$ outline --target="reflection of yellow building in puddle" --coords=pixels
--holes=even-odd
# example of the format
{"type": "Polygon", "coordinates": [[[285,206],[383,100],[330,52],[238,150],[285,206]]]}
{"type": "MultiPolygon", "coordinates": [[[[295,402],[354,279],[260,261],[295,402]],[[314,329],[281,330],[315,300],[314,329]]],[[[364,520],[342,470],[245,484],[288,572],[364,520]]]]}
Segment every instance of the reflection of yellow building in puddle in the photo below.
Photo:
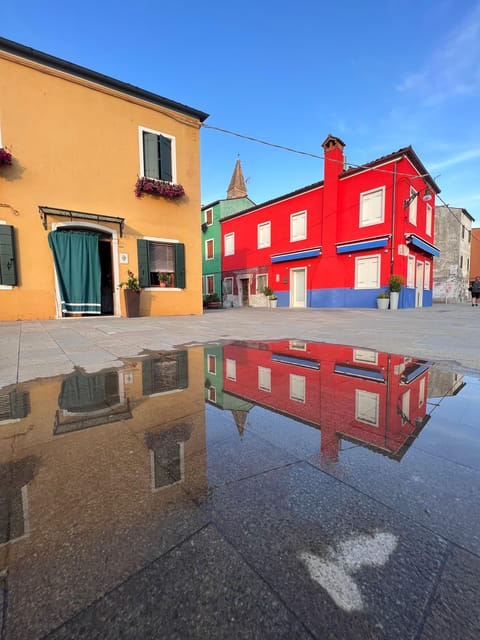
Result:
{"type": "Polygon", "coordinates": [[[203,517],[192,500],[206,491],[205,407],[203,393],[203,350],[198,349],[167,354],[130,363],[126,368],[99,374],[75,374],[63,379],[50,379],[21,386],[24,418],[9,417],[5,409],[0,421],[0,572],[7,571],[8,593],[7,637],[16,638],[42,635],[203,525],[203,517]]]}

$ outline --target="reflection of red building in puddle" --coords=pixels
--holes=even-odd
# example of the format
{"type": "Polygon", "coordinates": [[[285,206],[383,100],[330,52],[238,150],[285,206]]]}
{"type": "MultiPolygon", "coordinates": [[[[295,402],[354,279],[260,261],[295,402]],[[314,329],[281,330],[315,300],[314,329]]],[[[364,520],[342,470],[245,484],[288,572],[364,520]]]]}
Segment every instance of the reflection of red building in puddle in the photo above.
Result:
{"type": "Polygon", "coordinates": [[[321,429],[321,454],[331,460],[337,460],[341,438],[372,448],[399,461],[429,417],[426,413],[426,391],[428,387],[428,371],[430,363],[412,358],[348,346],[306,342],[295,340],[273,341],[257,344],[253,347],[246,343],[233,343],[224,347],[224,391],[243,398],[321,429]]]}

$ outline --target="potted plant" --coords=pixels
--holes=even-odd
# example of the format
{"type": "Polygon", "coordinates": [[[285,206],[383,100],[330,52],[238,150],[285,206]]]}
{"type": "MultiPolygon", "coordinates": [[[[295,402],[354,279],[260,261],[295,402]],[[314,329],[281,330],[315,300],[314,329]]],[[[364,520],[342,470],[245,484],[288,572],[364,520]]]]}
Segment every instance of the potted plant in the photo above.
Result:
{"type": "Polygon", "coordinates": [[[263,292],[266,298],[266,300],[267,306],[271,306],[270,301],[271,296],[275,295],[274,294],[273,291],[269,286],[265,286],[263,292]]]}
{"type": "Polygon", "coordinates": [[[166,287],[170,282],[170,274],[165,272],[159,272],[157,275],[159,283],[161,287],[166,287]]]}
{"type": "Polygon", "coordinates": [[[276,308],[277,306],[278,299],[276,295],[274,294],[273,294],[269,296],[269,301],[270,305],[272,308],[276,308]]]}
{"type": "Polygon", "coordinates": [[[128,276],[127,281],[119,284],[120,288],[124,288],[124,296],[126,312],[127,317],[136,317],[140,316],[140,296],[141,288],[138,279],[132,271],[128,270],[128,276]]]}
{"type": "Polygon", "coordinates": [[[212,309],[220,309],[222,306],[220,299],[217,293],[211,293],[213,294],[208,294],[206,297],[206,307],[212,309]]]}
{"type": "Polygon", "coordinates": [[[380,292],[377,296],[377,308],[380,309],[388,309],[389,305],[389,298],[390,298],[389,294],[384,292],[380,292]]]}
{"type": "Polygon", "coordinates": [[[390,309],[394,310],[398,309],[399,296],[404,282],[403,277],[399,275],[392,274],[389,280],[390,302],[390,309]]]}

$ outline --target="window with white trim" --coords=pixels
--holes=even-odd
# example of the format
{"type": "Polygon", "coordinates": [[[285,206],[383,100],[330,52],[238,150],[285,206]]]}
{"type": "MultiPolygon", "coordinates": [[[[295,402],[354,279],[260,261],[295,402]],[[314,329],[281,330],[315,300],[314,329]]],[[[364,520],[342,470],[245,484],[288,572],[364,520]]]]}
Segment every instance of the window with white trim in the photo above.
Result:
{"type": "Polygon", "coordinates": [[[137,242],[137,251],[140,287],[145,288],[164,285],[167,287],[184,289],[186,287],[185,274],[185,244],[160,239],[156,240],[139,239],[137,242]]]}
{"type": "Polygon", "coordinates": [[[424,272],[424,287],[422,287],[426,290],[430,290],[430,281],[431,267],[431,263],[427,261],[425,261],[424,272]]]}
{"type": "Polygon", "coordinates": [[[263,293],[265,288],[267,285],[267,275],[265,274],[260,274],[256,276],[256,292],[259,293],[263,293]]]}
{"type": "Polygon", "coordinates": [[[208,295],[215,293],[215,287],[214,276],[212,275],[209,275],[205,276],[205,293],[208,295]]]}
{"type": "Polygon", "coordinates": [[[208,398],[210,402],[216,403],[216,389],[214,386],[210,386],[208,390],[208,398]]]}
{"type": "Polygon", "coordinates": [[[306,394],[306,380],[304,376],[300,376],[295,374],[290,374],[289,378],[290,380],[290,399],[299,402],[305,402],[306,394]]]}
{"type": "Polygon", "coordinates": [[[415,188],[411,186],[410,189],[410,197],[413,198],[409,205],[409,222],[414,225],[418,224],[417,223],[417,200],[418,202],[417,192],[415,188]]]}
{"type": "Polygon", "coordinates": [[[359,226],[362,227],[383,223],[384,221],[384,213],[385,187],[381,187],[360,194],[360,215],[359,226]]]}
{"type": "Polygon", "coordinates": [[[225,256],[234,255],[235,251],[235,235],[232,231],[232,233],[225,234],[224,239],[224,254],[225,256]]]}
{"type": "Polygon", "coordinates": [[[306,226],[307,211],[297,213],[290,215],[290,241],[293,242],[303,240],[307,238],[307,224],[306,226]]]}
{"type": "Polygon", "coordinates": [[[378,364],[378,353],[375,351],[364,349],[353,349],[353,361],[356,362],[363,363],[378,364]]]}
{"type": "Polygon", "coordinates": [[[232,277],[228,277],[223,279],[223,292],[227,295],[232,295],[233,293],[233,279],[232,277]]]}
{"type": "Polygon", "coordinates": [[[432,206],[428,204],[426,206],[426,234],[430,236],[432,235],[432,206]]]}
{"type": "Polygon", "coordinates": [[[271,369],[266,367],[258,366],[258,389],[269,392],[271,391],[271,369]]]}
{"type": "Polygon", "coordinates": [[[374,256],[362,257],[355,257],[355,289],[377,289],[380,285],[380,262],[381,258],[379,254],[374,256]]]}
{"type": "Polygon", "coordinates": [[[214,239],[210,239],[205,241],[205,254],[206,260],[210,260],[214,259],[214,239]]]}
{"type": "Polygon", "coordinates": [[[419,400],[418,407],[424,406],[423,405],[425,401],[425,378],[420,379],[419,388],[419,400]]]}
{"type": "Polygon", "coordinates": [[[403,394],[401,401],[402,403],[402,409],[401,407],[402,415],[402,425],[406,424],[410,419],[410,389],[403,394]]]}
{"type": "Polygon", "coordinates": [[[270,247],[271,241],[271,222],[266,222],[264,223],[260,223],[257,228],[257,248],[263,248],[270,247]]]}
{"type": "Polygon", "coordinates": [[[208,362],[207,367],[208,373],[212,374],[216,374],[216,356],[212,354],[208,354],[208,362]]]}
{"type": "Polygon", "coordinates": [[[211,226],[213,223],[213,209],[210,208],[205,211],[205,223],[209,226],[211,226]]]}
{"type": "Polygon", "coordinates": [[[307,347],[306,342],[298,340],[290,340],[289,343],[289,349],[292,350],[306,351],[307,347]]]}
{"type": "Polygon", "coordinates": [[[226,378],[229,380],[236,381],[236,360],[226,358],[226,378]]]}
{"type": "Polygon", "coordinates": [[[407,287],[412,287],[412,289],[415,285],[415,257],[411,255],[408,256],[407,269],[407,287]]]}
{"type": "Polygon", "coordinates": [[[355,420],[377,427],[379,423],[379,394],[359,389],[355,389],[355,420]]]}
{"type": "Polygon", "coordinates": [[[140,145],[140,170],[142,176],[149,178],[171,182],[176,182],[175,152],[176,144],[174,137],[157,131],[139,127],[140,145]]]}

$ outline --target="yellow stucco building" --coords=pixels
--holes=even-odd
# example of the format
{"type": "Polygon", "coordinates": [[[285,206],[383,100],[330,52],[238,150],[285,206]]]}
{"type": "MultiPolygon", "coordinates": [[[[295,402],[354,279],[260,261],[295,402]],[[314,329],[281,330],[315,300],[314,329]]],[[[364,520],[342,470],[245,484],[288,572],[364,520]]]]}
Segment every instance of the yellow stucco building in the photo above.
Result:
{"type": "Polygon", "coordinates": [[[121,283],[128,281],[130,270],[140,282],[140,316],[202,314],[201,240],[198,213],[200,209],[200,127],[207,114],[155,94],[13,42],[0,38],[0,153],[0,320],[48,319],[81,315],[127,315],[121,283]]]}

